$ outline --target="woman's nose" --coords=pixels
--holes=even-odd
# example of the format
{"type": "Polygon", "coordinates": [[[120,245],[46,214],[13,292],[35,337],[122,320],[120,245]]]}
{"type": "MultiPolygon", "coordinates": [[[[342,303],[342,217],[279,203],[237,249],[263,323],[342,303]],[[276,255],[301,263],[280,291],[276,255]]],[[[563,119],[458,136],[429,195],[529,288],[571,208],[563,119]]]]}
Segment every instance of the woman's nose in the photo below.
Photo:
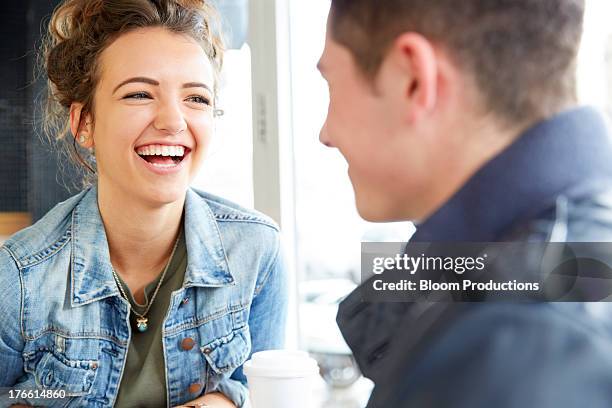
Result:
{"type": "Polygon", "coordinates": [[[154,127],[158,130],[170,135],[174,135],[186,130],[187,126],[183,113],[177,103],[167,102],[159,107],[154,123],[154,127]]]}

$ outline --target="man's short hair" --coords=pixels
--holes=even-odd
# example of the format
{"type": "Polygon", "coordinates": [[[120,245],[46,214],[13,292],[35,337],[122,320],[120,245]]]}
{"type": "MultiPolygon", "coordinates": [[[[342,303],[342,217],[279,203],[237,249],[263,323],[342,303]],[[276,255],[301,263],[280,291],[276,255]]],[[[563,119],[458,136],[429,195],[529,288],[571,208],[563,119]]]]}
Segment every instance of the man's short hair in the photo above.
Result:
{"type": "Polygon", "coordinates": [[[374,78],[387,52],[397,37],[404,32],[417,32],[446,49],[453,60],[465,71],[473,75],[487,108],[511,123],[525,123],[545,118],[576,102],[576,59],[583,28],[585,0],[332,0],[330,21],[332,37],[351,51],[358,65],[368,78],[374,78]]]}

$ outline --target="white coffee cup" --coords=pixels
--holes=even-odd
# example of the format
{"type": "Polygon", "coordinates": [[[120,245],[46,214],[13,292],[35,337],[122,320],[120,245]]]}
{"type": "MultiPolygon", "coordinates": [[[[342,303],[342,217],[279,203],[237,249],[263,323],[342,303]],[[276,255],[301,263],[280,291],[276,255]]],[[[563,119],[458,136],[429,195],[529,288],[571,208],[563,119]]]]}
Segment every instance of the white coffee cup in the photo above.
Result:
{"type": "Polygon", "coordinates": [[[247,378],[252,408],[312,408],[312,390],[313,380],[319,372],[317,362],[306,353],[302,351],[278,350],[270,350],[254,353],[249,361],[245,362],[243,366],[243,371],[247,378]]]}

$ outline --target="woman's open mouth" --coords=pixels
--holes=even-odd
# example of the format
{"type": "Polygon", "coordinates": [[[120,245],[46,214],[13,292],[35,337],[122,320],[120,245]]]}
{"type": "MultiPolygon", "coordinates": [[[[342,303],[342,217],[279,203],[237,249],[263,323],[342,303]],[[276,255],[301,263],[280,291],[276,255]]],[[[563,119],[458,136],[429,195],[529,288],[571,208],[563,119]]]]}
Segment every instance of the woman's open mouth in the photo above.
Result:
{"type": "Polygon", "coordinates": [[[187,147],[176,145],[147,145],[136,149],[136,153],[145,161],[157,169],[171,169],[179,167],[191,150],[187,147]]]}

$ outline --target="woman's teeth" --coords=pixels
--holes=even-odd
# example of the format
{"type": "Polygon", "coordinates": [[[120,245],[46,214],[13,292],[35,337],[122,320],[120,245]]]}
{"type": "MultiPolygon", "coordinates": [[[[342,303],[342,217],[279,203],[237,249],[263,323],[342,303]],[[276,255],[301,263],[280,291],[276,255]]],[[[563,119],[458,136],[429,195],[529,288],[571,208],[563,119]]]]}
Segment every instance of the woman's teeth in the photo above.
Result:
{"type": "Polygon", "coordinates": [[[137,154],[144,156],[171,156],[180,157],[184,156],[185,150],[184,146],[177,146],[155,145],[149,145],[137,149],[137,154]]]}
{"type": "Polygon", "coordinates": [[[136,153],[145,160],[156,167],[163,168],[168,168],[177,166],[183,159],[186,152],[186,148],[182,146],[154,145],[148,145],[137,149],[136,148],[136,153]]]}

